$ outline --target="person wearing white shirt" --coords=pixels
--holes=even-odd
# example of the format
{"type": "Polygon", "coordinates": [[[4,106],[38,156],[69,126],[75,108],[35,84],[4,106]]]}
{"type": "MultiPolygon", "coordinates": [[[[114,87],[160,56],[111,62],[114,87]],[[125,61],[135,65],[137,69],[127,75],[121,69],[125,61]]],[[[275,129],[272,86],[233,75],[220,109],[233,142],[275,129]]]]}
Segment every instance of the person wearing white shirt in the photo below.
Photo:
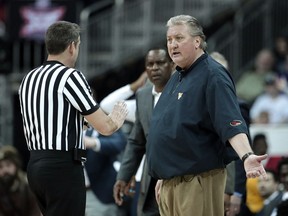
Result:
{"type": "Polygon", "coordinates": [[[257,97],[251,108],[250,112],[251,118],[253,123],[264,123],[275,124],[288,123],[288,95],[280,91],[277,84],[277,79],[276,75],[269,74],[265,78],[265,92],[257,97]]]}

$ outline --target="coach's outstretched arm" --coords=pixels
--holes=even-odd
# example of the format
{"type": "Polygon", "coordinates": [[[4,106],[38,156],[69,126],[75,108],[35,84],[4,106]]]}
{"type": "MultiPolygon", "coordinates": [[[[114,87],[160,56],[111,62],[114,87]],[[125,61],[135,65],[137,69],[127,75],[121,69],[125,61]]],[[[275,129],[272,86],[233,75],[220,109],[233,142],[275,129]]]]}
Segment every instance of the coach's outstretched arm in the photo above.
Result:
{"type": "Polygon", "coordinates": [[[230,143],[241,159],[242,159],[246,173],[247,178],[255,178],[261,176],[265,178],[266,178],[266,173],[261,161],[265,160],[268,156],[267,154],[258,156],[254,154],[249,144],[249,141],[247,135],[243,133],[241,133],[236,135],[230,139],[229,140],[230,143]]]}

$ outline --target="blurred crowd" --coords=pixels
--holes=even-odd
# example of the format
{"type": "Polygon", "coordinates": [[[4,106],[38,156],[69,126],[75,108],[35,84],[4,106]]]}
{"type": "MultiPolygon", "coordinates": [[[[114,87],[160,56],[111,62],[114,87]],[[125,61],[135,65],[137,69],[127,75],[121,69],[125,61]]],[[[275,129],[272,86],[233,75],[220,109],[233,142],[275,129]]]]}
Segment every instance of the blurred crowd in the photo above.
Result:
{"type": "Polygon", "coordinates": [[[274,49],[265,48],[259,51],[255,57],[253,68],[247,71],[244,71],[236,84],[236,88],[238,96],[246,101],[251,106],[251,112],[250,112],[252,123],[261,124],[275,124],[288,123],[288,109],[286,109],[288,102],[288,87],[287,83],[288,79],[288,48],[287,37],[283,36],[280,36],[275,39],[275,44],[274,49]]]}

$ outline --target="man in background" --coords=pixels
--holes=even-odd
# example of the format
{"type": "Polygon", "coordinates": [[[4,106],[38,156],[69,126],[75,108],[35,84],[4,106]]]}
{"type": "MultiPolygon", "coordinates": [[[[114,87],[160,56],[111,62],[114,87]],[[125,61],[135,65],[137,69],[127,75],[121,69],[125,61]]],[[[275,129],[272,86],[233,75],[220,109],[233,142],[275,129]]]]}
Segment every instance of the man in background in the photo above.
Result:
{"type": "Polygon", "coordinates": [[[85,131],[84,136],[84,142],[86,146],[87,150],[87,160],[85,164],[85,169],[87,173],[86,186],[87,199],[86,208],[86,216],[126,216],[126,212],[127,210],[116,205],[113,198],[113,187],[116,180],[117,171],[119,170],[119,164],[118,158],[125,148],[127,140],[125,135],[121,129],[109,136],[104,136],[100,134],[95,130],[91,127],[85,131]]]}
{"type": "Polygon", "coordinates": [[[260,178],[259,177],[258,184],[258,189],[260,194],[264,199],[264,205],[260,212],[255,215],[257,216],[271,216],[272,213],[275,208],[280,204],[282,200],[283,192],[279,190],[279,178],[275,171],[266,169],[267,177],[266,179],[260,178]]]}
{"type": "Polygon", "coordinates": [[[40,210],[38,206],[34,195],[30,189],[26,177],[26,173],[22,171],[22,162],[19,154],[17,150],[13,146],[7,145],[0,148],[0,216],[40,216],[41,214],[40,210]]]}
{"type": "MultiPolygon", "coordinates": [[[[135,104],[136,106],[135,121],[126,146],[121,166],[117,176],[117,180],[114,186],[114,196],[115,202],[119,205],[123,205],[123,199],[129,185],[129,182],[133,175],[135,175],[142,159],[146,152],[146,144],[152,111],[158,100],[166,84],[170,78],[173,68],[173,64],[170,59],[166,50],[164,49],[152,49],[147,53],[145,62],[146,72],[150,82],[141,89],[137,91],[135,104]]],[[[143,169],[137,212],[137,216],[158,216],[159,212],[157,203],[155,197],[154,189],[156,184],[156,179],[152,178],[148,174],[146,160],[145,158],[143,169]]]]}

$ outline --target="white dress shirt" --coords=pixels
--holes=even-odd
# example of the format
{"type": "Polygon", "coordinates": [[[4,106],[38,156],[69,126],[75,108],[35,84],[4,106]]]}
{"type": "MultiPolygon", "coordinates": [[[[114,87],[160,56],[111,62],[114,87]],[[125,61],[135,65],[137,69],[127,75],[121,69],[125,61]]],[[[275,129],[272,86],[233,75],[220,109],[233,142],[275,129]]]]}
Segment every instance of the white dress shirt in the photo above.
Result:
{"type": "MultiPolygon", "coordinates": [[[[143,171],[144,162],[145,158],[145,154],[144,154],[141,162],[137,172],[135,176],[135,180],[139,182],[141,181],[141,179],[143,171]]],[[[152,90],[152,94],[154,97],[154,107],[155,107],[161,95],[161,92],[157,92],[155,91],[155,87],[153,86],[152,90]]],[[[135,105],[136,107],[136,102],[135,105]]]]}
{"type": "Polygon", "coordinates": [[[107,96],[100,102],[100,106],[103,110],[103,111],[107,113],[111,113],[115,104],[119,101],[124,100],[127,106],[128,113],[126,117],[126,120],[133,123],[135,122],[136,103],[134,99],[129,100],[127,99],[134,95],[134,93],[131,89],[129,84],[127,85],[122,87],[118,89],[111,93],[107,96]]]}

